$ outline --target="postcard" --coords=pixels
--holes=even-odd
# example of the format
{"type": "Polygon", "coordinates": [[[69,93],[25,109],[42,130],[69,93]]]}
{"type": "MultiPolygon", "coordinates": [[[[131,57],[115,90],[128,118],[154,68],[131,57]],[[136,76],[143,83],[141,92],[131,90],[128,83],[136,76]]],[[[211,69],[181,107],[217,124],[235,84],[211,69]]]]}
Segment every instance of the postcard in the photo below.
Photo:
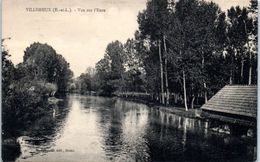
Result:
{"type": "Polygon", "coordinates": [[[1,92],[2,110],[2,160],[21,162],[111,162],[170,162],[212,162],[216,161],[245,162],[257,161],[257,74],[258,4],[257,0],[148,0],[25,0],[2,0],[2,68],[1,92]]]}

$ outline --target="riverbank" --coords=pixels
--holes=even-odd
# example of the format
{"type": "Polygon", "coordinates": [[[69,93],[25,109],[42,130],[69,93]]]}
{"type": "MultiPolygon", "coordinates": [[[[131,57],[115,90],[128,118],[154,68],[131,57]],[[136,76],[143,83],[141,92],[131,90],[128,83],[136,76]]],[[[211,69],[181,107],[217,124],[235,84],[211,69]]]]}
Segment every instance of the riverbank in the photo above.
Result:
{"type": "MultiPolygon", "coordinates": [[[[49,125],[54,125],[55,120],[53,120],[57,108],[57,104],[64,100],[54,97],[48,97],[48,99],[46,100],[40,101],[42,102],[41,107],[36,107],[42,111],[41,115],[39,112],[37,117],[36,117],[32,115],[36,115],[32,113],[30,115],[29,112],[26,112],[27,116],[29,114],[31,118],[26,118],[23,116],[19,116],[20,118],[24,118],[24,121],[22,121],[22,124],[12,125],[12,127],[10,126],[9,130],[11,130],[10,132],[6,131],[2,131],[2,152],[4,161],[15,161],[15,157],[16,157],[20,156],[21,152],[21,146],[19,141],[18,138],[24,136],[31,136],[34,131],[43,127],[47,127],[49,125]],[[41,127],[38,126],[41,125],[41,127]]],[[[9,123],[12,124],[14,123],[9,123]]]]}
{"type": "Polygon", "coordinates": [[[201,114],[202,110],[198,108],[194,109],[188,109],[188,111],[186,111],[184,107],[168,106],[164,106],[154,102],[148,101],[141,99],[137,99],[121,97],[117,96],[120,98],[124,100],[140,103],[145,104],[152,108],[160,110],[166,112],[174,114],[179,116],[191,118],[198,118],[202,119],[201,114]]]}
{"type": "Polygon", "coordinates": [[[201,118],[201,109],[190,109],[187,111],[186,112],[185,108],[179,107],[173,107],[169,106],[171,107],[161,106],[154,106],[151,108],[153,108],[163,111],[174,114],[179,116],[191,118],[201,118]]]}
{"type": "Polygon", "coordinates": [[[176,115],[182,117],[197,119],[205,121],[209,121],[209,125],[208,126],[212,132],[214,132],[223,134],[230,134],[232,133],[242,137],[255,137],[256,133],[255,131],[256,131],[255,125],[249,124],[255,122],[249,122],[245,120],[242,119],[234,118],[229,117],[220,115],[214,118],[212,117],[215,115],[207,113],[203,111],[199,108],[193,109],[188,109],[188,111],[186,111],[184,107],[170,106],[165,106],[154,102],[148,101],[141,99],[134,98],[118,97],[124,100],[140,103],[147,104],[150,108],[159,110],[167,113],[176,115]]]}

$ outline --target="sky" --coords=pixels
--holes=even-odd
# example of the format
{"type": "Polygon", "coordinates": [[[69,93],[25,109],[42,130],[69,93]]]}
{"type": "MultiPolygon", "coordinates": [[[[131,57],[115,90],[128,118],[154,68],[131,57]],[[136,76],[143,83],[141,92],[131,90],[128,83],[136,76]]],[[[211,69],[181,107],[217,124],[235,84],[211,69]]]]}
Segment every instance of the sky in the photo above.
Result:
{"type": "MultiPolygon", "coordinates": [[[[3,0],[2,7],[2,31],[3,38],[7,37],[11,37],[11,40],[6,40],[4,44],[11,55],[11,59],[14,64],[17,64],[23,61],[24,50],[34,42],[46,43],[50,45],[70,63],[70,67],[76,77],[85,71],[89,67],[94,67],[96,62],[98,62],[104,55],[107,44],[113,41],[118,40],[125,43],[128,38],[133,38],[134,32],[138,29],[137,18],[138,12],[146,8],[146,0],[60,0],[3,0]],[[34,8],[49,8],[52,12],[34,12],[29,9],[34,8]],[[53,12],[54,8],[63,9],[67,8],[71,10],[71,12],[53,12]],[[99,11],[106,11],[104,12],[97,12],[97,7],[99,11]]],[[[213,0],[220,6],[223,11],[225,11],[232,6],[240,5],[241,6],[249,6],[249,0],[213,0]]]]}

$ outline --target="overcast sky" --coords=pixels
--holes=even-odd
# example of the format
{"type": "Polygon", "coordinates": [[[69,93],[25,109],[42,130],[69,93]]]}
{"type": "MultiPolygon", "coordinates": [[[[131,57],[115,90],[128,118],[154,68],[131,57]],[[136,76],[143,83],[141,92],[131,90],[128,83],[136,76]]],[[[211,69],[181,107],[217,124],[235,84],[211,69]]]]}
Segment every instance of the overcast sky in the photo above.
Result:
{"type": "MultiPolygon", "coordinates": [[[[25,48],[34,42],[46,43],[50,45],[55,49],[57,53],[62,54],[69,63],[72,70],[75,76],[79,76],[81,73],[85,72],[86,68],[90,66],[94,67],[96,62],[103,57],[107,44],[112,41],[118,40],[124,43],[127,38],[132,38],[138,27],[137,21],[137,16],[138,12],[144,9],[146,5],[146,0],[63,0],[3,0],[3,21],[3,37],[11,37],[12,39],[8,40],[4,43],[12,56],[11,59],[15,64],[22,62],[25,48]],[[48,12],[30,12],[26,11],[26,8],[36,8],[42,7],[51,8],[71,8],[73,12],[69,13],[60,12],[58,13],[48,12]],[[104,12],[78,12],[78,8],[85,9],[92,9],[97,8],[107,10],[104,12]]],[[[234,6],[238,5],[243,6],[248,6],[250,0],[214,0],[223,10],[227,10],[230,6],[234,6]]]]}

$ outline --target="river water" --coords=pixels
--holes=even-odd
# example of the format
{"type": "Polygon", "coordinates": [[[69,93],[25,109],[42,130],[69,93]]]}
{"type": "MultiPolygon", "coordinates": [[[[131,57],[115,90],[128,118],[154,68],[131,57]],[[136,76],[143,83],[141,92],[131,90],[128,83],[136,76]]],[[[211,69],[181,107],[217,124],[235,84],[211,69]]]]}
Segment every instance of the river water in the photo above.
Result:
{"type": "Polygon", "coordinates": [[[146,105],[114,98],[107,98],[88,96],[74,95],[70,95],[56,107],[52,114],[46,118],[40,119],[28,130],[26,136],[19,137],[21,145],[21,154],[15,161],[31,161],[35,162],[40,161],[87,161],[91,162],[114,161],[126,162],[129,161],[138,161],[142,162],[151,161],[192,161],[196,162],[211,161],[231,161],[238,162],[253,161],[254,147],[254,142],[234,136],[217,134],[212,132],[207,128],[209,123],[196,119],[186,118],[171,114],[155,109],[150,108],[146,105]]]}

